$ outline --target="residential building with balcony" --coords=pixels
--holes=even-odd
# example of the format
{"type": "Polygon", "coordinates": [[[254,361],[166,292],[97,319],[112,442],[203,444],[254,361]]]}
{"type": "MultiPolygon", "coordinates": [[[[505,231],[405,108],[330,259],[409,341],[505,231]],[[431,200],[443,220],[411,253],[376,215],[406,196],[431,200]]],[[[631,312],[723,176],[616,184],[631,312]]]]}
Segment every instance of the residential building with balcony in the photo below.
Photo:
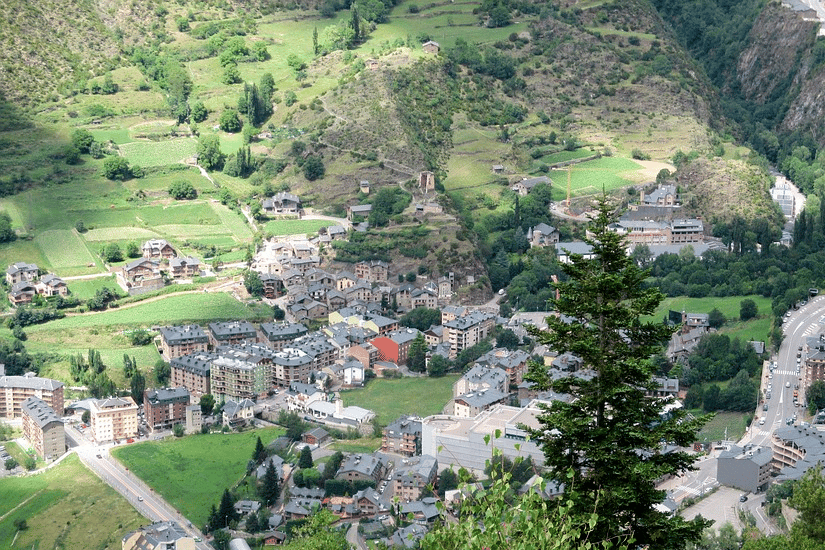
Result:
{"type": "Polygon", "coordinates": [[[165,360],[169,361],[174,358],[189,354],[207,351],[209,343],[209,337],[199,325],[186,325],[182,326],[161,327],[160,331],[161,339],[161,351],[165,360]]]}
{"type": "Polygon", "coordinates": [[[444,330],[446,334],[445,340],[450,344],[450,356],[455,357],[457,353],[478,343],[490,335],[495,325],[496,316],[494,314],[481,312],[473,312],[463,317],[459,317],[453,320],[443,323],[444,330]]]}
{"type": "Polygon", "coordinates": [[[91,425],[93,437],[98,442],[104,442],[134,437],[137,435],[138,421],[138,406],[131,397],[115,397],[103,399],[93,400],[90,405],[91,425]]]}
{"type": "Polygon", "coordinates": [[[66,450],[65,431],[64,422],[46,402],[36,397],[30,397],[22,403],[22,426],[24,435],[32,447],[42,459],[47,460],[55,459],[64,454],[66,450]]]}
{"type": "Polygon", "coordinates": [[[175,388],[147,389],[144,393],[144,410],[145,420],[152,432],[158,429],[169,428],[177,424],[184,424],[186,420],[186,410],[190,403],[190,392],[184,387],[173,387],[175,388]]]}
{"type": "Polygon", "coordinates": [[[233,346],[248,343],[252,344],[258,342],[258,333],[254,326],[247,321],[230,321],[228,322],[218,322],[209,324],[209,340],[214,349],[220,346],[233,346]]]}
{"type": "Polygon", "coordinates": [[[189,391],[193,399],[199,399],[202,395],[211,393],[210,373],[212,361],[218,356],[216,354],[208,352],[198,352],[174,358],[170,361],[171,377],[171,383],[173,387],[184,387],[189,391]]]}
{"type": "Polygon", "coordinates": [[[13,418],[22,416],[22,403],[30,397],[36,397],[46,402],[55,412],[58,416],[62,416],[64,411],[64,383],[54,380],[35,376],[34,373],[27,373],[23,376],[4,376],[4,368],[0,365],[0,417],[13,418]]]}
{"type": "Polygon", "coordinates": [[[422,421],[419,417],[403,415],[383,429],[381,451],[400,454],[406,456],[415,456],[421,454],[421,443],[422,421]]]}

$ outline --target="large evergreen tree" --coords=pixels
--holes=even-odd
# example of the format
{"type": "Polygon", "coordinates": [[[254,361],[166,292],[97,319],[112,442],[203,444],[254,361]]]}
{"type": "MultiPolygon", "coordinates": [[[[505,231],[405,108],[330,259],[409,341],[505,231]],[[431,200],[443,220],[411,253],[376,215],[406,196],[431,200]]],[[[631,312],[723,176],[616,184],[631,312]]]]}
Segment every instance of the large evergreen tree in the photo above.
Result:
{"type": "Polygon", "coordinates": [[[272,506],[277,500],[279,496],[279,481],[277,473],[271,460],[266,469],[259,488],[259,495],[266,506],[272,506]]]}
{"type": "Polygon", "coordinates": [[[258,435],[256,442],[256,446],[252,457],[255,462],[260,464],[266,459],[267,455],[266,450],[259,435],[258,435]]]}
{"type": "Polygon", "coordinates": [[[419,333],[413,340],[408,351],[407,364],[410,371],[415,372],[426,372],[426,361],[427,345],[423,333],[419,333]]]}
{"type": "Polygon", "coordinates": [[[217,523],[214,527],[219,528],[227,527],[233,520],[239,519],[239,514],[235,511],[234,506],[235,502],[228,489],[225,489],[224,493],[223,493],[219,507],[218,507],[216,519],[217,523]]]}
{"type": "Polygon", "coordinates": [[[301,452],[298,464],[299,468],[303,469],[312,468],[314,465],[311,450],[308,446],[304,446],[301,452]]]}
{"type": "Polygon", "coordinates": [[[683,548],[687,542],[697,540],[707,522],[700,518],[691,521],[661,513],[654,508],[666,495],[654,485],[659,478],[689,470],[695,458],[684,452],[661,452],[663,444],[690,445],[705,419],[686,419],[682,411],[671,411],[670,416],[662,415],[670,401],[647,396],[647,391],[655,388],[652,378],[654,371],[650,358],[670,336],[672,329],[662,324],[642,322],[639,317],[651,315],[664,297],[658,289],[644,286],[649,272],[639,269],[626,254],[624,237],[608,229],[611,218],[606,199],[602,199],[591,229],[594,259],[573,255],[571,263],[562,265],[567,279],[555,285],[560,297],[551,301],[559,315],[549,317],[547,331],[532,329],[532,335],[558,353],[572,352],[597,374],[591,380],[570,376],[552,381],[541,363],[531,363],[529,378],[542,388],[572,395],[570,402],[556,401],[540,415],[540,427],[531,431],[531,436],[541,444],[552,479],[570,483],[565,477],[572,471],[576,512],[598,514],[594,534],[597,540],[632,534],[637,545],[665,550],[683,548]]]}

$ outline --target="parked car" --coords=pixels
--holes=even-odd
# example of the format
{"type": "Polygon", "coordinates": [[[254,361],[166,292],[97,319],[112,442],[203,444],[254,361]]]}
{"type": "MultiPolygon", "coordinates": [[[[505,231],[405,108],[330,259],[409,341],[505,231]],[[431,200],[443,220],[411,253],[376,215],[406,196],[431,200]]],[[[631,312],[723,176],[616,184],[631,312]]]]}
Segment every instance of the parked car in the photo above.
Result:
{"type": "Polygon", "coordinates": [[[748,500],[748,496],[745,494],[744,494],[739,498],[740,502],[746,502],[748,500]]]}

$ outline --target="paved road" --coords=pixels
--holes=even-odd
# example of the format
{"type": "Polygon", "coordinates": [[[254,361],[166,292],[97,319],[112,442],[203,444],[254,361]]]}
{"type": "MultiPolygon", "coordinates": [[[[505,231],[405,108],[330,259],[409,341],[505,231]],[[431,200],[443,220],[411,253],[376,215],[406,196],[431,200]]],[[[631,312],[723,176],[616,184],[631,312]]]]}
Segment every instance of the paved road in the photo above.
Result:
{"type": "MultiPolygon", "coordinates": [[[[204,536],[190,521],[179,513],[160,496],[130,472],[116,460],[110,456],[108,449],[88,442],[67,430],[66,435],[71,440],[69,444],[73,451],[77,453],[82,462],[105,482],[119,493],[140,513],[153,522],[164,521],[175,521],[192,537],[204,538],[204,536]]],[[[197,550],[212,550],[211,546],[204,542],[196,543],[197,550]]]]}

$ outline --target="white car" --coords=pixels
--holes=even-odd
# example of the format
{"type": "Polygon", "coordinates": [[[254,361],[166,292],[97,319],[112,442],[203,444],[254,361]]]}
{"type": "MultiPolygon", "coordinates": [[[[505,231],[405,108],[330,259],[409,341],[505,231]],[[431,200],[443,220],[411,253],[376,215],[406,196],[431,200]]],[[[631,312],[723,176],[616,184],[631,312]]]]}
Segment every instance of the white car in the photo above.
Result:
{"type": "Polygon", "coordinates": [[[788,381],[786,381],[785,387],[788,388],[790,388],[790,382],[788,381]]]}

